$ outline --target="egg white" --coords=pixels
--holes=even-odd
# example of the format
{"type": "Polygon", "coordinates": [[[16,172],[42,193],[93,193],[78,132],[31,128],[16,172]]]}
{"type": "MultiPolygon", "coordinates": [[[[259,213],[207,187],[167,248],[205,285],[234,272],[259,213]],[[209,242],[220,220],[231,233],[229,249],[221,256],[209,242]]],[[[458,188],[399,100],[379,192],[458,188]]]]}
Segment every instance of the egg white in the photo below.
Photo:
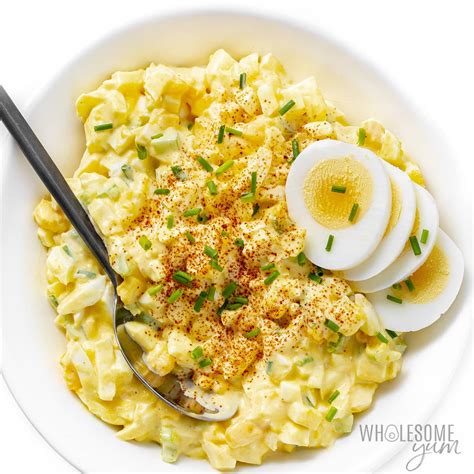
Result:
{"type": "Polygon", "coordinates": [[[434,323],[443,314],[447,311],[454,301],[460,289],[463,277],[464,269],[463,257],[460,250],[450,238],[441,230],[438,231],[437,244],[448,258],[450,270],[447,283],[442,292],[429,302],[417,304],[405,300],[400,304],[387,300],[387,295],[395,293],[390,288],[367,295],[383,322],[386,328],[396,331],[405,332],[416,331],[424,328],[434,323]]]}
{"type": "Polygon", "coordinates": [[[354,145],[334,140],[327,139],[316,142],[307,147],[297,158],[293,164],[288,175],[285,191],[289,214],[297,226],[307,230],[304,252],[308,259],[317,265],[330,270],[345,270],[356,266],[369,257],[381,240],[388,222],[391,210],[391,190],[390,181],[380,158],[371,151],[354,145]],[[355,223],[342,229],[329,229],[318,223],[313,217],[306,205],[303,192],[304,182],[308,174],[317,163],[331,159],[342,159],[349,156],[364,165],[371,177],[373,189],[371,205],[355,223]],[[325,250],[329,234],[334,236],[333,244],[330,252],[325,250]]]}
{"type": "Polygon", "coordinates": [[[355,290],[363,293],[372,293],[387,288],[396,283],[406,278],[417,270],[426,260],[431,252],[436,241],[439,223],[439,217],[436,204],[431,194],[419,185],[414,184],[418,212],[419,214],[419,225],[417,235],[421,250],[421,254],[416,256],[409,244],[407,249],[402,252],[391,265],[381,272],[373,277],[366,280],[354,282],[353,287],[355,290]],[[422,244],[420,239],[423,228],[429,231],[428,240],[426,244],[422,244]]]}
{"type": "Polygon", "coordinates": [[[413,227],[416,211],[416,198],[413,183],[410,179],[407,174],[389,163],[384,162],[384,165],[391,179],[398,189],[401,200],[401,210],[397,222],[391,231],[385,236],[372,254],[359,265],[343,272],[342,277],[351,281],[357,281],[366,280],[380,273],[392,263],[399,256],[403,249],[413,227]]]}

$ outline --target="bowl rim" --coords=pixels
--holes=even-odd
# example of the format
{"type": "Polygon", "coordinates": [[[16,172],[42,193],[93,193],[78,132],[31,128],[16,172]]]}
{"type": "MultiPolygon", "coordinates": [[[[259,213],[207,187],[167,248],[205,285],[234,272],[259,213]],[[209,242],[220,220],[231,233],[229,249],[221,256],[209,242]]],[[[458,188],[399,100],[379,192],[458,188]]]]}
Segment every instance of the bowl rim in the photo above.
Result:
{"type": "MultiPolygon", "coordinates": [[[[54,72],[43,80],[26,101],[22,111],[25,117],[29,119],[37,104],[59,78],[67,72],[75,63],[80,61],[119,35],[126,35],[143,25],[165,21],[196,17],[207,17],[223,15],[237,16],[243,19],[254,19],[301,31],[310,35],[344,53],[354,59],[396,95],[403,105],[419,122],[423,122],[425,127],[435,133],[437,141],[449,156],[453,156],[453,148],[446,139],[446,135],[434,120],[415,106],[406,93],[360,50],[356,50],[320,24],[314,25],[300,19],[284,17],[282,13],[270,12],[248,5],[237,8],[233,6],[220,5],[219,7],[201,7],[194,5],[190,7],[180,5],[174,7],[171,11],[161,12],[158,8],[152,12],[129,20],[122,21],[111,27],[68,59],[54,72]]],[[[28,413],[28,409],[21,405],[15,393],[15,388],[10,384],[5,369],[5,358],[1,358],[3,362],[0,372],[11,395],[25,417],[45,442],[63,459],[75,469],[81,472],[81,468],[69,459],[54,446],[53,442],[34,423],[28,413]]],[[[12,137],[7,132],[5,142],[5,160],[2,179],[1,209],[4,213],[4,196],[9,167],[14,165],[14,157],[17,147],[12,137]]],[[[391,443],[392,448],[382,460],[374,467],[374,471],[380,469],[405,448],[405,444],[391,443]]],[[[460,371],[459,361],[463,359],[468,349],[469,332],[466,332],[461,345],[464,349],[459,353],[456,368],[451,374],[451,382],[460,371]]],[[[445,398],[449,388],[449,383],[443,390],[441,396],[424,416],[423,423],[431,418],[445,398]]],[[[465,261],[465,274],[461,290],[470,278],[470,269],[465,261]]],[[[459,173],[459,161],[455,160],[452,164],[454,175],[459,173]]],[[[469,205],[462,200],[456,205],[468,210],[469,205]]],[[[471,296],[467,294],[466,309],[470,307],[471,296]]],[[[0,243],[6,231],[3,225],[0,235],[0,243]]]]}

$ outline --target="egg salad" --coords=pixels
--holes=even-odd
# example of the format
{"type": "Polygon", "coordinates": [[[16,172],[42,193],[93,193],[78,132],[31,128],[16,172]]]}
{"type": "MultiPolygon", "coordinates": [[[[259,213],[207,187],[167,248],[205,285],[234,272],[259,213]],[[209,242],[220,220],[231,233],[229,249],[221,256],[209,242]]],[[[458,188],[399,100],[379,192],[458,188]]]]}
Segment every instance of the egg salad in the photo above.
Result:
{"type": "Polygon", "coordinates": [[[355,414],[369,408],[378,385],[397,376],[406,346],[400,331],[413,330],[433,322],[457,292],[461,265],[454,245],[438,228],[438,213],[417,165],[409,159],[398,139],[373,118],[356,126],[348,125],[342,113],[323,96],[313,76],[294,84],[273,55],[251,54],[238,60],[218,49],[205,67],[171,67],[153,63],[144,69],[115,73],[95,90],[77,98],[77,113],[84,125],[86,148],[78,169],[68,181],[104,238],[113,268],[122,278],[117,292],[129,316],[124,330],[144,350],[143,361],[157,378],[172,374],[188,378],[202,394],[215,393],[238,406],[235,416],[224,422],[203,422],[183,416],[160,401],[135,378],[118,348],[112,328],[112,285],[53,199],[45,197],[33,211],[40,239],[46,250],[47,294],[68,344],[61,360],[65,381],[90,412],[117,429],[117,436],[123,440],[160,443],[162,459],[173,463],[181,455],[207,459],[216,470],[232,470],[238,462],[260,465],[273,452],[330,446],[339,437],[351,432],[355,414]],[[421,255],[414,255],[411,235],[420,235],[421,255]],[[430,274],[442,268],[444,273],[432,282],[430,274]],[[413,317],[421,306],[427,319],[413,317]]]}

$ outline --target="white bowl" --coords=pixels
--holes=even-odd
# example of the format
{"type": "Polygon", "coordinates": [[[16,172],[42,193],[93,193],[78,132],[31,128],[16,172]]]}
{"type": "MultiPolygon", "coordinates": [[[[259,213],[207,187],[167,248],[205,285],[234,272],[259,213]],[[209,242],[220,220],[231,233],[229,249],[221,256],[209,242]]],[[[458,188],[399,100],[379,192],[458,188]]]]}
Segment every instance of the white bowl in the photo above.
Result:
{"type": "MultiPolygon", "coordinates": [[[[63,172],[68,175],[76,168],[84,147],[82,126],[75,114],[74,101],[80,93],[94,88],[114,70],[139,68],[152,61],[178,65],[204,64],[210,52],[222,46],[237,56],[253,52],[272,52],[279,57],[295,79],[315,74],[326,97],[332,99],[353,121],[375,116],[403,140],[406,149],[420,164],[439,206],[442,226],[458,244],[468,246],[468,242],[460,242],[464,201],[456,186],[456,156],[450,156],[439,134],[378,71],[342,47],[321,34],[281,20],[233,11],[216,12],[196,12],[144,19],[108,36],[76,58],[53,79],[37,96],[26,115],[32,126],[63,172]],[[456,212],[452,212],[451,203],[456,203],[456,212]]],[[[114,429],[93,417],[66,388],[58,361],[65,348],[65,337],[54,327],[52,310],[45,297],[44,251],[36,237],[36,228],[31,216],[34,206],[45,190],[19,151],[12,146],[6,156],[3,189],[3,292],[4,376],[14,396],[32,423],[50,444],[67,460],[82,471],[145,471],[176,472],[176,467],[161,462],[159,446],[124,442],[115,438],[114,429]]],[[[333,448],[322,450],[305,450],[269,458],[260,471],[281,472],[292,469],[369,471],[381,466],[403,445],[399,443],[365,443],[361,441],[358,424],[403,424],[424,422],[440,399],[454,374],[467,340],[470,322],[465,288],[448,314],[429,329],[408,337],[409,344],[402,373],[395,381],[384,384],[377,393],[373,407],[358,418],[353,433],[337,441],[333,448]]],[[[182,458],[177,465],[184,471],[207,472],[212,470],[205,461],[182,458]]]]}

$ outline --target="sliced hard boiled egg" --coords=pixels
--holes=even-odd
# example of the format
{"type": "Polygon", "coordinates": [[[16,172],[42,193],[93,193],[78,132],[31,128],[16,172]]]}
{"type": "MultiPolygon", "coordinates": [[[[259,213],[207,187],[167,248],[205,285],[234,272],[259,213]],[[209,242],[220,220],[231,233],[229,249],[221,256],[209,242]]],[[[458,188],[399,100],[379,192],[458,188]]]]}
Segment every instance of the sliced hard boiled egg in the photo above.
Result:
{"type": "Polygon", "coordinates": [[[422,266],[406,280],[401,282],[390,288],[367,295],[383,321],[386,328],[396,331],[404,332],[420,330],[434,323],[442,314],[446,312],[456,298],[462,283],[464,268],[463,258],[461,252],[451,239],[441,230],[439,230],[436,243],[428,258],[422,266]]]}
{"type": "Polygon", "coordinates": [[[409,240],[405,241],[403,250],[394,262],[384,270],[375,276],[366,280],[354,282],[351,286],[358,292],[367,293],[372,293],[387,288],[396,283],[406,278],[417,270],[426,260],[431,252],[436,240],[439,222],[439,217],[437,208],[434,199],[425,189],[418,185],[414,184],[417,205],[417,209],[414,224],[410,234],[409,240]]]}
{"type": "Polygon", "coordinates": [[[385,166],[390,178],[392,194],[392,208],[390,218],[382,240],[379,245],[370,257],[357,266],[343,272],[343,278],[352,281],[366,280],[380,273],[392,263],[401,253],[409,237],[414,224],[416,212],[416,198],[413,184],[408,175],[399,169],[388,163],[384,162],[385,166]]]}
{"type": "Polygon", "coordinates": [[[390,181],[381,160],[370,150],[342,142],[328,139],[316,142],[307,147],[297,158],[292,165],[286,183],[286,197],[289,214],[297,226],[306,229],[305,255],[315,264],[330,270],[345,270],[356,266],[369,257],[381,240],[387,226],[391,210],[391,190],[390,181]]]}

